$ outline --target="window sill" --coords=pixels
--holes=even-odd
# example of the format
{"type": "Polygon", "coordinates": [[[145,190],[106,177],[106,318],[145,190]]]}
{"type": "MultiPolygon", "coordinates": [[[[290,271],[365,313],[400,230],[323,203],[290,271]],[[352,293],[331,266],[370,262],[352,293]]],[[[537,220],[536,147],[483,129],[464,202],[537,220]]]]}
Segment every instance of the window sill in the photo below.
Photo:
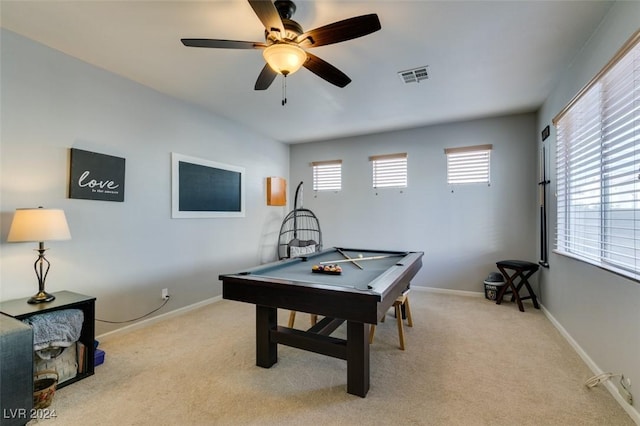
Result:
{"type": "Polygon", "coordinates": [[[640,283],[640,276],[624,270],[615,268],[610,265],[605,266],[598,262],[593,261],[565,252],[554,249],[552,253],[588,264],[596,267],[603,270],[638,283],[640,283]]]}

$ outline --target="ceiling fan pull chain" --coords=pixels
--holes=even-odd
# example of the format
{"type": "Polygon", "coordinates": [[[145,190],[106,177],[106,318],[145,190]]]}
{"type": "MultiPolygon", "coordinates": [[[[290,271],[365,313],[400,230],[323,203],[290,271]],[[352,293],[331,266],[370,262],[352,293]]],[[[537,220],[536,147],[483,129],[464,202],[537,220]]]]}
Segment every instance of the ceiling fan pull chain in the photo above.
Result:
{"type": "Polygon", "coordinates": [[[287,102],[286,93],[286,75],[283,75],[282,90],[282,106],[285,106],[287,102]]]}

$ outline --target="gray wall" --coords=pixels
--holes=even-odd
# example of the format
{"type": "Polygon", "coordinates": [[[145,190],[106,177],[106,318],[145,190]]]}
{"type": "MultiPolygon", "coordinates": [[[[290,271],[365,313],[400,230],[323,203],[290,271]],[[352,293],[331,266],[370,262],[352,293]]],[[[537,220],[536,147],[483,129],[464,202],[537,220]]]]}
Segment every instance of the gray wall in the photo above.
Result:
{"type": "MultiPolygon", "coordinates": [[[[168,288],[172,297],[162,313],[222,294],[217,274],[276,258],[275,246],[281,220],[286,213],[286,207],[266,207],[266,176],[288,176],[289,159],[288,146],[255,134],[224,119],[72,58],[3,29],[1,36],[1,105],[2,119],[0,156],[1,160],[1,281],[0,298],[4,300],[33,295],[38,288],[33,268],[35,243],[5,243],[15,208],[41,206],[65,209],[73,240],[46,243],[52,266],[47,282],[48,291],[69,290],[97,297],[97,317],[114,320],[133,318],[149,312],[161,304],[161,288],[168,288]],[[171,219],[171,151],[246,168],[246,217],[218,219],[171,219]],[[69,199],[67,193],[69,164],[68,153],[72,147],[126,158],[125,203],[69,199]]],[[[98,334],[115,328],[97,323],[98,334]]]]}
{"type": "Polygon", "coordinates": [[[483,291],[483,281],[490,271],[496,271],[495,261],[512,258],[536,261],[535,232],[537,176],[536,161],[536,116],[532,113],[440,125],[387,133],[291,146],[291,202],[293,206],[293,192],[297,183],[304,181],[304,207],[312,210],[320,220],[325,246],[391,249],[424,251],[423,268],[414,280],[413,285],[477,292],[483,291]],[[491,185],[482,184],[454,187],[447,184],[444,148],[493,143],[491,158],[491,185]],[[408,187],[402,190],[385,188],[377,190],[372,189],[370,155],[408,152],[408,187]],[[342,159],[343,186],[340,192],[313,192],[311,161],[342,159]]]}
{"type": "MultiPolygon", "coordinates": [[[[640,283],[605,271],[589,264],[551,253],[549,258],[550,268],[541,274],[541,292],[544,305],[553,316],[571,336],[596,366],[606,372],[622,373],[631,379],[636,395],[634,407],[638,407],[638,390],[640,386],[640,283]]],[[[599,72],[625,42],[640,26],[640,2],[625,2],[616,3],[577,57],[566,65],[566,70],[554,91],[544,104],[539,113],[539,130],[551,123],[552,118],[599,72]]],[[[550,236],[550,249],[554,247],[554,231],[556,224],[555,179],[555,165],[552,159],[551,187],[548,212],[550,236]]],[[[555,131],[552,125],[551,137],[545,142],[550,152],[554,152],[556,146],[555,131]]]]}

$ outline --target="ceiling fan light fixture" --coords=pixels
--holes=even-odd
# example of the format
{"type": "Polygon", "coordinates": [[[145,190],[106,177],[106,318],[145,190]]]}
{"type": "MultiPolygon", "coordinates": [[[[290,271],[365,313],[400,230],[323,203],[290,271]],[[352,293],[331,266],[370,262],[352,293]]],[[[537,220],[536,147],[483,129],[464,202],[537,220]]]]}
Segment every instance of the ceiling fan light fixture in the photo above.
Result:
{"type": "Polygon", "coordinates": [[[277,43],[269,46],[263,50],[263,55],[265,60],[274,71],[285,76],[292,74],[301,68],[307,58],[306,52],[301,48],[293,44],[281,43],[277,43]]]}

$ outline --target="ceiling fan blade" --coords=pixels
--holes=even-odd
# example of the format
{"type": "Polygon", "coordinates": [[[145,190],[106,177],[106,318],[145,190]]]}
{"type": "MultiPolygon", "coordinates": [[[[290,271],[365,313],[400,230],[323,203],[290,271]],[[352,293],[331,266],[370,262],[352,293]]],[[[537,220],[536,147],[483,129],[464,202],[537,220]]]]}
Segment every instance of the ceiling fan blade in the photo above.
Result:
{"type": "Polygon", "coordinates": [[[278,74],[267,64],[265,64],[255,84],[254,89],[257,90],[266,90],[272,83],[278,74]]]}
{"type": "Polygon", "coordinates": [[[377,14],[368,14],[347,19],[323,26],[306,32],[302,34],[296,39],[301,47],[316,47],[340,42],[364,36],[381,29],[381,25],[377,14]]]}
{"type": "Polygon", "coordinates": [[[271,0],[248,0],[249,3],[267,31],[279,31],[283,37],[285,33],[285,29],[279,14],[274,4],[271,0]]]}
{"type": "Polygon", "coordinates": [[[321,78],[341,88],[343,88],[351,82],[351,79],[345,74],[332,65],[314,55],[307,52],[307,59],[303,66],[321,78]]]}
{"type": "Polygon", "coordinates": [[[206,39],[180,39],[185,46],[192,47],[215,48],[238,49],[256,49],[265,48],[266,44],[259,42],[238,41],[232,40],[206,39]]]}

